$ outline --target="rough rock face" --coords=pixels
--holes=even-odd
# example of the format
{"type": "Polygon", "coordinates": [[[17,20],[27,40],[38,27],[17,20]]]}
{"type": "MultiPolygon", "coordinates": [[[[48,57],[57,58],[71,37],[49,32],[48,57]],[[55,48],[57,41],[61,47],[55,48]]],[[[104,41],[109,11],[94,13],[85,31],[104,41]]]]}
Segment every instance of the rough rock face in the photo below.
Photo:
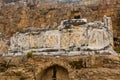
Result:
{"type": "Polygon", "coordinates": [[[8,51],[9,46],[8,43],[9,41],[3,37],[3,36],[0,32],[0,55],[4,53],[7,53],[8,51]]]}
{"type": "Polygon", "coordinates": [[[7,43],[9,42],[4,39],[0,39],[0,54],[3,53],[7,53],[8,51],[8,47],[9,47],[7,43]]]}
{"type": "MultiPolygon", "coordinates": [[[[31,8],[27,7],[22,8],[21,5],[19,8],[17,3],[15,6],[2,6],[0,13],[0,32],[2,32],[5,36],[6,37],[10,37],[18,31],[26,27],[34,26],[33,27],[48,28],[48,25],[50,28],[54,28],[57,27],[62,20],[74,18],[76,15],[80,15],[80,17],[87,18],[89,22],[90,21],[101,20],[104,15],[110,16],[112,19],[114,29],[119,30],[119,14],[120,8],[119,4],[120,2],[117,0],[112,1],[109,5],[106,3],[105,2],[107,2],[107,0],[104,2],[98,2],[102,0],[100,0],[97,2],[98,4],[95,3],[89,6],[88,5],[84,6],[82,6],[78,3],[70,4],[46,5],[41,4],[39,7],[35,7],[31,8]],[[102,3],[104,4],[101,4],[102,3]],[[12,24],[13,23],[15,24],[12,24]]],[[[91,2],[85,2],[89,4],[91,2]]],[[[87,0],[90,1],[92,0],[87,0]]],[[[109,4],[109,1],[108,2],[109,4]]]]}
{"type": "Polygon", "coordinates": [[[84,18],[88,19],[88,21],[102,20],[102,17],[105,15],[110,16],[112,19],[114,33],[118,34],[118,36],[115,36],[114,34],[115,47],[116,51],[120,52],[119,47],[120,49],[119,43],[120,45],[120,36],[119,34],[120,30],[119,25],[120,27],[119,21],[120,23],[120,1],[118,0],[112,0],[114,1],[108,0],[99,0],[98,2],[91,5],[88,5],[89,4],[91,0],[88,0],[88,3],[87,1],[82,3],[85,4],[86,4],[86,6],[82,6],[78,3],[67,4],[63,4],[57,5],[58,4],[53,5],[43,4],[40,5],[35,7],[26,7],[28,6],[23,7],[19,6],[17,2],[16,5],[10,6],[6,6],[2,5],[0,9],[0,31],[4,36],[8,38],[12,37],[15,33],[20,31],[27,27],[37,27],[47,29],[53,29],[57,28],[62,20],[77,18],[84,18]],[[99,2],[102,1],[104,2],[99,2]],[[116,39],[117,37],[117,41],[116,39]]]}
{"type": "Polygon", "coordinates": [[[87,56],[83,56],[65,57],[58,57],[60,58],[54,57],[36,56],[32,56],[32,58],[20,57],[0,57],[0,80],[51,80],[55,79],[62,80],[119,80],[120,78],[120,57],[111,56],[105,55],[91,55],[87,56]]]}
{"type": "Polygon", "coordinates": [[[20,52],[33,49],[58,49],[58,50],[62,49],[67,50],[67,49],[71,51],[79,51],[77,50],[78,48],[80,52],[78,53],[86,54],[86,52],[92,51],[96,53],[96,52],[101,53],[108,53],[115,54],[114,50],[112,49],[113,45],[113,36],[112,25],[111,18],[104,16],[104,22],[98,21],[87,23],[87,20],[85,19],[79,19],[65,20],[61,22],[60,26],[58,26],[58,29],[54,30],[40,30],[39,28],[27,29],[22,32],[16,33],[12,38],[11,36],[10,43],[10,50],[14,52],[20,52]],[[71,47],[72,49],[72,50],[70,49],[71,47]]]}

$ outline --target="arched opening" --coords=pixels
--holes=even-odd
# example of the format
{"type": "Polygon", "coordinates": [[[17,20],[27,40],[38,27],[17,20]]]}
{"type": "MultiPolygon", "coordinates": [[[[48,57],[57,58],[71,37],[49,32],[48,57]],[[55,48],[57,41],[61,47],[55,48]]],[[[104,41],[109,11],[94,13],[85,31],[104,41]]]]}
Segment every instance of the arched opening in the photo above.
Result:
{"type": "Polygon", "coordinates": [[[56,65],[49,67],[42,72],[40,76],[40,79],[38,80],[69,80],[68,72],[67,69],[66,69],[63,67],[56,65]]]}

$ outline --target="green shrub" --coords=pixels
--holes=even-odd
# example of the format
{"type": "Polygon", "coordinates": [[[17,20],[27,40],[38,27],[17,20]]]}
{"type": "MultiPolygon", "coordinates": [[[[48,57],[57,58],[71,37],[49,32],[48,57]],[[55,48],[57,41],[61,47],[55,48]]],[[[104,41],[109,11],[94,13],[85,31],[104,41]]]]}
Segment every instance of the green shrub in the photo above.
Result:
{"type": "Polygon", "coordinates": [[[120,49],[118,48],[113,50],[117,51],[115,52],[119,54],[117,55],[120,55],[120,49]]]}
{"type": "Polygon", "coordinates": [[[31,51],[27,53],[27,58],[31,58],[34,52],[35,51],[31,51]]]}
{"type": "Polygon", "coordinates": [[[116,53],[120,53],[120,49],[115,50],[118,52],[116,53]]]}
{"type": "Polygon", "coordinates": [[[44,9],[42,9],[41,12],[42,15],[46,15],[48,12],[48,10],[44,9]]]}

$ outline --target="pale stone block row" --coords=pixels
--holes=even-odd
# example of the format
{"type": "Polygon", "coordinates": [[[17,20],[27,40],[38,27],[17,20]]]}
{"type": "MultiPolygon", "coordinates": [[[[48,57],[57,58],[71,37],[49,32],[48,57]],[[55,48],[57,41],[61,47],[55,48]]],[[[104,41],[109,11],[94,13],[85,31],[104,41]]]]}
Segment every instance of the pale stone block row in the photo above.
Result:
{"type": "Polygon", "coordinates": [[[112,23],[111,18],[104,16],[103,20],[104,22],[99,21],[89,22],[88,24],[86,19],[77,19],[67,20],[69,21],[65,20],[61,22],[60,26],[58,26],[58,29],[54,30],[50,30],[42,31],[36,30],[38,31],[34,32],[34,30],[32,30],[29,32],[21,33],[17,33],[12,37],[11,37],[10,41],[11,45],[10,46],[10,50],[15,51],[23,51],[31,49],[40,49],[44,48],[63,49],[69,49],[69,47],[73,46],[79,48],[80,48],[81,51],[84,52],[87,50],[91,50],[101,52],[106,50],[108,52],[113,52],[115,51],[111,48],[114,46],[113,43],[113,36],[112,23]],[[75,26],[73,25],[77,23],[85,23],[80,25],[75,26]],[[70,24],[68,27],[67,25],[70,23],[70,24]],[[36,33],[39,33],[37,34],[33,34],[36,33]]]}

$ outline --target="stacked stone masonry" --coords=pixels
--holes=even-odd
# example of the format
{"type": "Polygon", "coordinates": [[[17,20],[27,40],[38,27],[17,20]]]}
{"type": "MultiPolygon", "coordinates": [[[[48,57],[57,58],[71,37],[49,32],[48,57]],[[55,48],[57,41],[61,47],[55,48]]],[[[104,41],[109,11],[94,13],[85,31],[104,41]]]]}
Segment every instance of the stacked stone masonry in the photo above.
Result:
{"type": "MultiPolygon", "coordinates": [[[[59,26],[58,25],[58,29],[52,30],[42,30],[38,28],[32,28],[34,27],[24,29],[23,32],[17,32],[12,38],[11,36],[10,42],[10,46],[9,50],[13,52],[18,52],[31,51],[37,50],[39,51],[51,49],[68,51],[68,53],[72,52],[73,51],[77,51],[76,54],[78,51],[78,54],[87,54],[92,51],[94,53],[105,53],[116,54],[114,50],[112,49],[114,45],[113,44],[113,35],[112,26],[112,22],[110,17],[104,16],[103,20],[104,22],[99,21],[89,22],[88,23],[86,19],[79,19],[63,20],[59,26]]],[[[74,53],[73,54],[74,56],[74,53]]]]}

